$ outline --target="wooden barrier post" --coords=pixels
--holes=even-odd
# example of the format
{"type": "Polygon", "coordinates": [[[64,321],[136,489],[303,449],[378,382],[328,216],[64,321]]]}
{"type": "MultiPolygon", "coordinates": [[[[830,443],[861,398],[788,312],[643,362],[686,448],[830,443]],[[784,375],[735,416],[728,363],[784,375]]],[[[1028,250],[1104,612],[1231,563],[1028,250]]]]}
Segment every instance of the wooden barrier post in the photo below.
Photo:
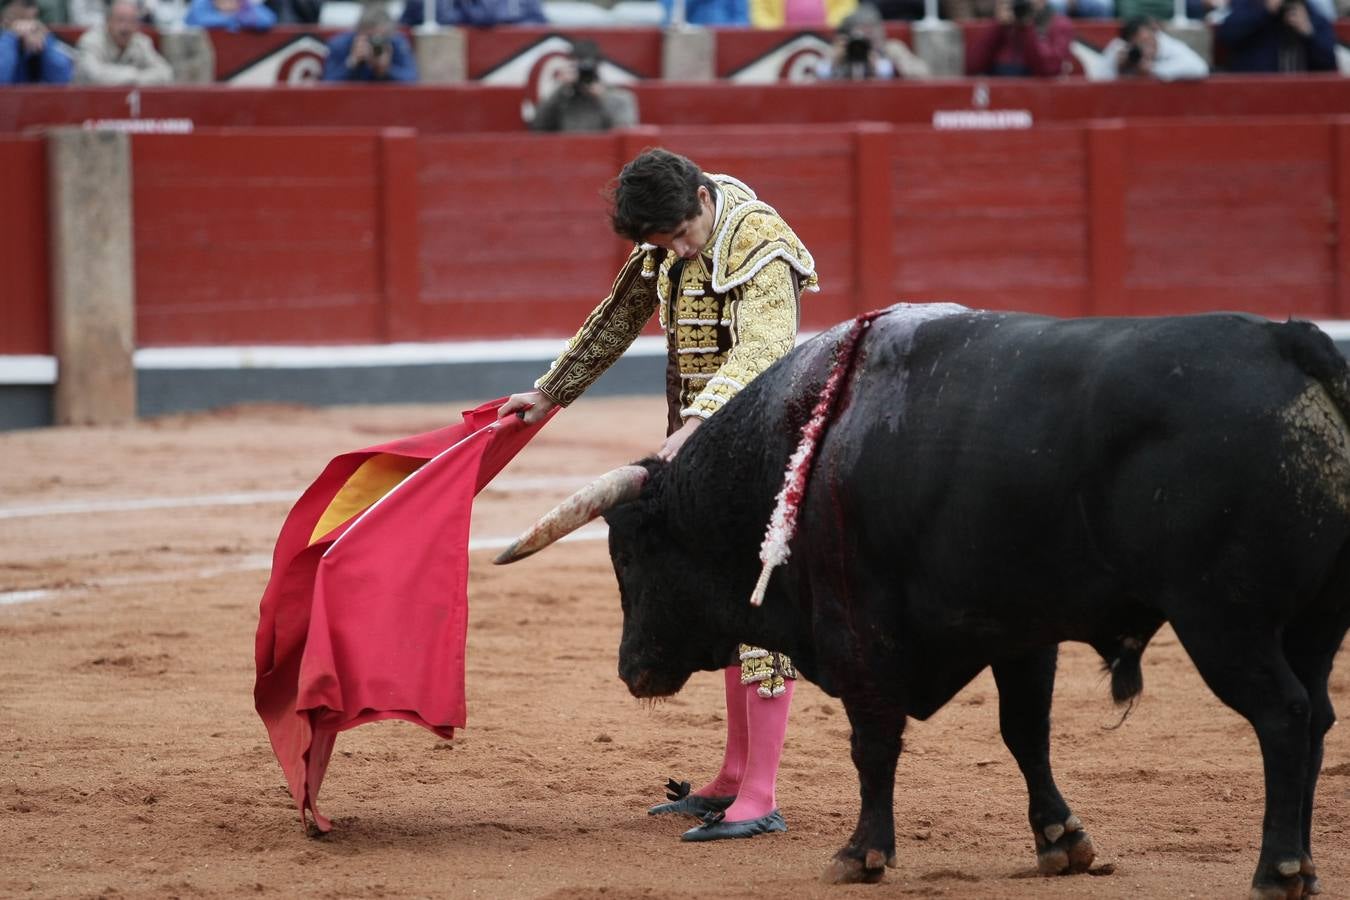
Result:
{"type": "Polygon", "coordinates": [[[964,32],[959,24],[941,20],[926,21],[921,20],[913,24],[911,32],[914,51],[929,67],[932,77],[962,77],[965,73],[965,58],[964,32]]]}
{"type": "Polygon", "coordinates": [[[160,49],[173,70],[175,82],[181,84],[203,83],[208,84],[215,82],[215,61],[214,48],[205,29],[195,28],[162,31],[160,35],[160,49]]]}
{"type": "Polygon", "coordinates": [[[716,37],[713,29],[685,26],[668,28],[664,33],[662,47],[662,79],[668,81],[713,81],[716,76],[716,37]]]}
{"type": "Polygon", "coordinates": [[[423,337],[421,309],[419,176],[420,164],[416,130],[401,128],[382,129],[378,139],[378,259],[382,295],[380,329],[380,339],[387,342],[416,340],[423,337]]]}
{"type": "Polygon", "coordinates": [[[894,294],[897,274],[893,251],[894,219],[892,180],[892,150],[894,143],[894,127],[880,123],[861,123],[855,130],[855,224],[854,281],[855,313],[888,307],[899,300],[894,294]]]}
{"type": "Polygon", "coordinates": [[[130,141],[126,133],[61,127],[48,133],[49,217],[51,238],[53,347],[59,365],[52,418],[58,425],[115,424],[133,421],[136,414],[136,381],[134,365],[135,290],[134,286],[130,141]]]}
{"type": "Polygon", "coordinates": [[[1089,294],[1085,314],[1129,314],[1124,293],[1125,253],[1125,225],[1126,146],[1128,132],[1124,123],[1117,120],[1093,122],[1084,127],[1087,174],[1087,238],[1089,294]]]}
{"type": "Polygon", "coordinates": [[[441,27],[432,24],[414,29],[415,54],[419,81],[424,84],[447,84],[462,83],[467,80],[467,47],[466,30],[456,27],[441,27]]]}
{"type": "Polygon", "coordinates": [[[1163,30],[1171,36],[1179,40],[1200,55],[1211,68],[1213,67],[1213,36],[1211,27],[1202,21],[1187,19],[1179,20],[1173,19],[1163,23],[1163,30]]]}

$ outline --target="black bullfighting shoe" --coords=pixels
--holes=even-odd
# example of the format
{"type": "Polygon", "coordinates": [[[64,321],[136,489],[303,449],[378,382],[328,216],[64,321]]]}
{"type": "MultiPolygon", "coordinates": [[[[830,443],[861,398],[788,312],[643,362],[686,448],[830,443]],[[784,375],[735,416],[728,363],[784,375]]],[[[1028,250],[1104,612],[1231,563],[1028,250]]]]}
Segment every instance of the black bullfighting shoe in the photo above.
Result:
{"type": "Polygon", "coordinates": [[[682,840],[694,842],[738,838],[749,838],[772,832],[786,832],[788,827],[780,811],[776,809],[763,817],[742,821],[726,821],[722,812],[710,814],[702,824],[683,833],[682,840]]]}
{"type": "Polygon", "coordinates": [[[648,815],[678,814],[700,819],[714,813],[719,813],[731,805],[735,800],[735,796],[715,797],[704,797],[691,794],[689,781],[676,783],[673,779],[669,779],[666,788],[669,802],[656,805],[648,809],[648,815]]]}

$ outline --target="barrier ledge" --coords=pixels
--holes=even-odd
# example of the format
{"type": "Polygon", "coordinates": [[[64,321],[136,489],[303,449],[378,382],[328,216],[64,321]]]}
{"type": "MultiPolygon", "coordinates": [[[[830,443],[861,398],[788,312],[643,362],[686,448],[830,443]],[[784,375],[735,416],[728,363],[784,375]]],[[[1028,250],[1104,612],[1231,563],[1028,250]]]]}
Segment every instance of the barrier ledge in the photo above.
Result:
{"type": "MultiPolygon", "coordinates": [[[[1033,123],[1145,117],[1334,115],[1350,113],[1350,78],[1311,76],[1217,76],[1203,81],[1182,83],[1090,82],[1066,79],[951,79],[943,81],[742,85],[723,82],[677,84],[652,80],[635,85],[643,125],[822,124],[868,121],[928,125],[937,113],[964,110],[1018,110],[1028,112],[1033,123]]],[[[300,87],[234,88],[218,85],[129,89],[37,86],[0,91],[0,134],[22,132],[57,124],[78,124],[101,119],[188,120],[196,127],[292,128],[297,127],[408,127],[427,134],[526,132],[521,110],[528,93],[524,88],[471,85],[362,86],[322,85],[300,87]]]]}

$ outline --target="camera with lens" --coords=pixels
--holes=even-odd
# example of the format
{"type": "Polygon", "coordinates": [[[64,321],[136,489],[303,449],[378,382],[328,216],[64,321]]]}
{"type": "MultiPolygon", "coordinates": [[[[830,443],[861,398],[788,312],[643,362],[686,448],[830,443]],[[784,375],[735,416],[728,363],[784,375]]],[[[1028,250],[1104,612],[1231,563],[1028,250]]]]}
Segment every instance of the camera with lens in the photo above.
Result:
{"type": "Polygon", "coordinates": [[[845,60],[851,64],[865,64],[869,62],[872,50],[872,43],[866,35],[858,32],[848,34],[845,45],[845,60]]]}
{"type": "Polygon", "coordinates": [[[576,61],[576,70],[577,76],[576,80],[579,85],[590,85],[596,83],[599,79],[599,61],[594,58],[581,58],[576,61]]]}
{"type": "Polygon", "coordinates": [[[1130,68],[1136,68],[1142,60],[1143,54],[1141,47],[1136,44],[1131,44],[1126,54],[1126,65],[1130,68]]]}
{"type": "Polygon", "coordinates": [[[389,52],[391,47],[388,35],[380,33],[373,33],[368,36],[368,42],[372,56],[379,57],[389,52]]]}

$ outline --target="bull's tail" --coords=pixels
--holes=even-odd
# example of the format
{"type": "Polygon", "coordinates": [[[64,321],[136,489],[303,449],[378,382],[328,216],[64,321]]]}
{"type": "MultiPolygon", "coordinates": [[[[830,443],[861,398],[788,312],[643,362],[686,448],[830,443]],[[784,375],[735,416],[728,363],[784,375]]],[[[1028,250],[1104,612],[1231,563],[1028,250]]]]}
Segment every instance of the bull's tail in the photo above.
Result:
{"type": "Polygon", "coordinates": [[[1141,665],[1143,646],[1135,642],[1125,642],[1117,655],[1106,663],[1110,675],[1112,699],[1117,705],[1132,704],[1134,700],[1142,691],[1143,687],[1141,665]]]}

